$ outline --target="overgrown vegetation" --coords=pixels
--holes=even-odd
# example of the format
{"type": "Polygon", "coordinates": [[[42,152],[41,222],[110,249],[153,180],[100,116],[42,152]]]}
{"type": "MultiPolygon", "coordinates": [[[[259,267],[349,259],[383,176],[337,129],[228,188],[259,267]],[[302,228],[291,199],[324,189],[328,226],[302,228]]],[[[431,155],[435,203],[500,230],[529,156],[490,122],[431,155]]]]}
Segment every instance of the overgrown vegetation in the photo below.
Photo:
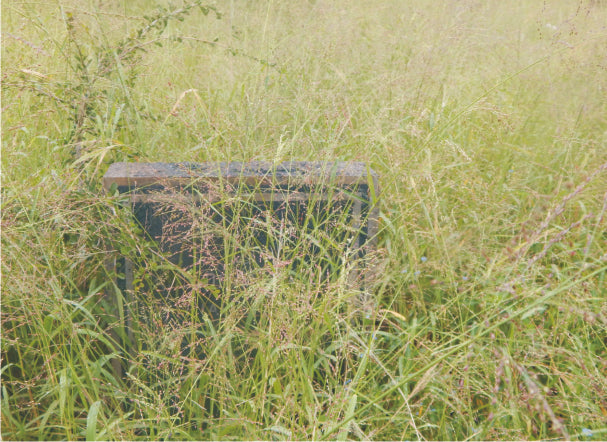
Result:
{"type": "Polygon", "coordinates": [[[48,5],[18,1],[2,3],[2,439],[604,439],[607,435],[607,59],[607,7],[603,1],[503,2],[401,2],[317,1],[292,3],[232,1],[216,5],[204,2],[60,0],[48,5]],[[165,264],[117,197],[101,192],[101,177],[112,161],[246,161],[254,160],[363,160],[380,173],[382,186],[379,245],[369,293],[374,310],[362,316],[351,308],[354,292],[340,276],[320,285],[309,267],[295,278],[280,264],[243,277],[224,304],[219,320],[187,314],[189,304],[164,304],[167,313],[181,312],[182,322],[167,322],[160,308],[141,316],[126,313],[154,298],[147,283],[130,294],[119,289],[104,263],[123,255],[137,260],[152,274],[165,264]],[[184,338],[197,347],[195,352],[183,352],[184,338]],[[114,375],[117,363],[125,370],[122,377],[114,375]]]}

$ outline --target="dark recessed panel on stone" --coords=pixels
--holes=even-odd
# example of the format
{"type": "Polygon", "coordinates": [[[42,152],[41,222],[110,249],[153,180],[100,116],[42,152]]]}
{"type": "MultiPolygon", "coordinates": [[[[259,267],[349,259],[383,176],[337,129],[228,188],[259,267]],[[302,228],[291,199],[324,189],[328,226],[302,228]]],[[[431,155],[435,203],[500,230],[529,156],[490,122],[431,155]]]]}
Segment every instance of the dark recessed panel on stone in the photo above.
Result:
{"type": "MultiPolygon", "coordinates": [[[[238,286],[239,276],[283,267],[298,273],[314,271],[325,276],[319,280],[330,280],[344,264],[344,259],[359,261],[374,245],[377,232],[377,216],[376,200],[379,189],[377,174],[363,163],[351,162],[287,162],[276,165],[264,162],[237,163],[215,162],[211,163],[116,163],[111,165],[103,179],[105,191],[123,193],[147,239],[172,263],[200,278],[202,283],[221,291],[228,277],[232,286],[238,286]]],[[[133,269],[138,263],[123,262],[118,270],[126,276],[119,284],[126,290],[133,290],[133,269]]],[[[159,281],[163,297],[179,297],[179,284],[159,281]]],[[[364,285],[364,270],[359,265],[353,273],[354,284],[364,285]]]]}

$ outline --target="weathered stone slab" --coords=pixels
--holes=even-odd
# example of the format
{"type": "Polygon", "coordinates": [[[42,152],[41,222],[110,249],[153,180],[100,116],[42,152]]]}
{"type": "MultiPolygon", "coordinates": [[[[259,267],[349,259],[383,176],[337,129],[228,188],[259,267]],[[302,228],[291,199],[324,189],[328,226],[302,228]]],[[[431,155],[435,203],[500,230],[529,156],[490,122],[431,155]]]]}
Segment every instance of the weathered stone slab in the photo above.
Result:
{"type": "MultiPolygon", "coordinates": [[[[104,189],[109,192],[117,191],[129,199],[135,217],[146,233],[172,261],[189,271],[196,271],[210,283],[221,287],[227,266],[247,272],[279,260],[293,266],[319,266],[328,274],[341,265],[345,256],[355,259],[362,258],[375,244],[378,223],[377,200],[379,190],[377,174],[361,162],[287,162],[275,165],[267,162],[214,162],[206,163],[113,163],[103,178],[104,189]],[[229,254],[229,263],[224,249],[226,234],[237,246],[229,254]],[[297,250],[289,255],[289,247],[297,250]]],[[[133,263],[124,262],[125,280],[120,284],[127,290],[133,290],[133,263]]]]}
{"type": "Polygon", "coordinates": [[[142,192],[147,187],[156,185],[173,186],[196,183],[200,185],[221,182],[242,185],[254,186],[258,188],[313,185],[321,183],[330,183],[335,186],[371,185],[378,190],[377,174],[360,162],[287,162],[276,165],[268,162],[255,162],[243,163],[239,162],[179,163],[131,163],[122,162],[112,164],[102,179],[107,191],[115,184],[121,192],[137,189],[142,192]]]}

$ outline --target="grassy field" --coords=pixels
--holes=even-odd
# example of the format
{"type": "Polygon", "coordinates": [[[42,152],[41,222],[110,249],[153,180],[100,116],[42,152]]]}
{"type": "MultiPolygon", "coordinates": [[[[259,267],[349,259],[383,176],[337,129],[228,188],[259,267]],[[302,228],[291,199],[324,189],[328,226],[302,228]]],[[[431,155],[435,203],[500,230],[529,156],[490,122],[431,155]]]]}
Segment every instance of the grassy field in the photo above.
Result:
{"type": "Polygon", "coordinates": [[[607,4],[603,1],[403,1],[315,0],[295,2],[233,0],[219,3],[143,0],[57,0],[42,2],[2,1],[2,345],[1,427],[3,439],[339,439],[437,440],[442,439],[607,439],[607,4]],[[216,321],[187,314],[202,291],[192,283],[190,303],[154,304],[149,286],[164,262],[145,241],[118,196],[103,193],[100,179],[113,161],[278,161],[291,160],[364,161],[380,174],[381,196],[379,247],[372,259],[367,310],[352,301],[360,295],[347,284],[348,265],[320,285],[313,268],[294,274],[279,266],[240,276],[216,321]],[[145,264],[136,293],[122,293],[103,263],[123,254],[145,264]],[[181,350],[184,335],[204,351],[192,358],[181,350]],[[167,311],[185,318],[180,324],[164,322],[167,311]],[[140,311],[127,333],[128,309],[140,311]],[[116,377],[112,363],[120,362],[125,375],[116,377]],[[260,317],[255,323],[245,320],[252,311],[260,317]]]}

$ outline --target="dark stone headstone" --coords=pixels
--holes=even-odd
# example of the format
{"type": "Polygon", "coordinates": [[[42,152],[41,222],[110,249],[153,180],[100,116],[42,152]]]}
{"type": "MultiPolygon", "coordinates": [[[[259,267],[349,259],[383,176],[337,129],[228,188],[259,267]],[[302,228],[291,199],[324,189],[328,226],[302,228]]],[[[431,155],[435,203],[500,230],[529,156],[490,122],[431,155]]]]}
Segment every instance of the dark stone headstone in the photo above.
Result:
{"type": "MultiPolygon", "coordinates": [[[[359,260],[374,246],[378,225],[377,198],[379,190],[377,174],[363,163],[351,162],[287,162],[276,165],[264,162],[237,163],[214,162],[210,163],[116,163],[111,165],[103,179],[103,185],[107,192],[124,194],[131,206],[134,216],[147,237],[169,261],[198,278],[202,285],[217,293],[227,285],[238,286],[238,276],[269,267],[285,267],[303,270],[314,269],[329,278],[344,265],[344,260],[359,260]]],[[[124,259],[117,271],[125,276],[119,283],[124,290],[134,289],[134,268],[137,264],[124,259]]],[[[172,296],[170,291],[179,285],[173,281],[160,282],[164,297],[179,297],[178,289],[172,296]]],[[[365,285],[364,269],[358,265],[351,275],[353,284],[365,285]]]]}

